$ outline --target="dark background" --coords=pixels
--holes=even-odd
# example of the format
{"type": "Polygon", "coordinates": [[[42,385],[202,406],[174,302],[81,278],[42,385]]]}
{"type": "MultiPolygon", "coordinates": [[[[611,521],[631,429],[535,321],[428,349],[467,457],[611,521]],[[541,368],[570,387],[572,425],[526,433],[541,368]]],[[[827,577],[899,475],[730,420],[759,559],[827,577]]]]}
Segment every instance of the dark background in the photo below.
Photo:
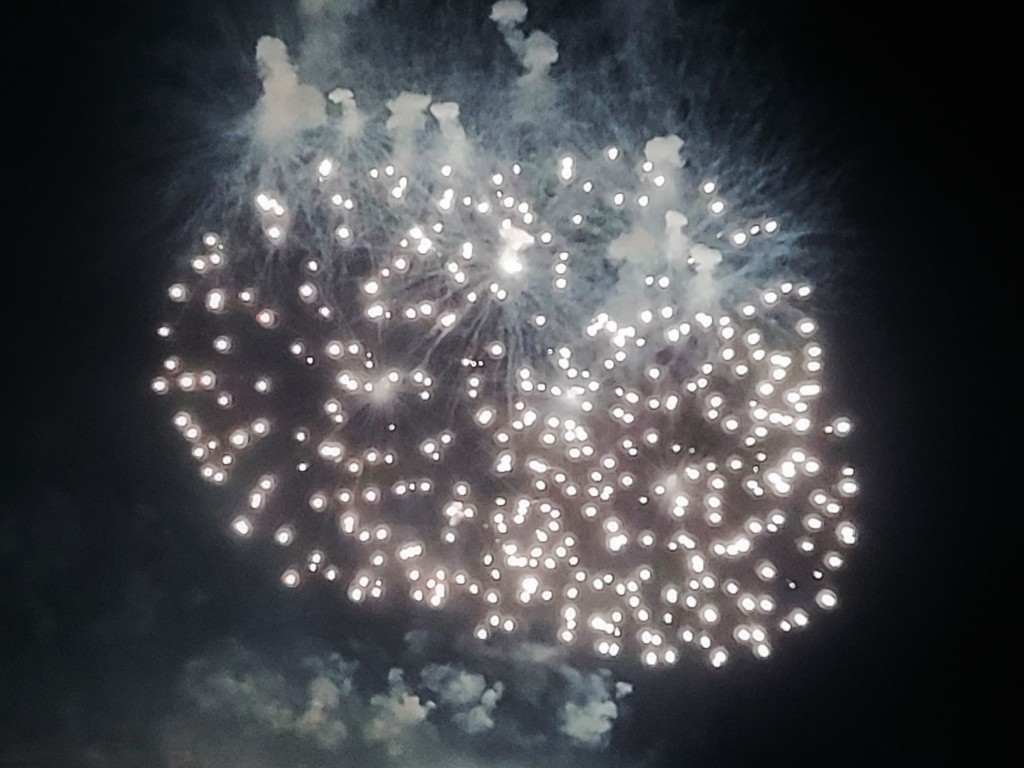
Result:
{"type": "MultiPolygon", "coordinates": [[[[861,540],[843,590],[844,608],[812,632],[791,640],[776,660],[714,676],[685,669],[638,677],[632,715],[619,724],[614,748],[626,755],[659,745],[666,765],[945,765],[952,754],[978,765],[1021,711],[1018,697],[999,703],[997,691],[1021,683],[1011,590],[1000,574],[999,542],[1016,535],[1020,500],[1003,446],[1020,414],[1008,364],[992,356],[1006,309],[995,288],[1014,279],[999,263],[995,233],[1017,224],[1000,212],[1002,191],[1014,171],[1000,133],[1020,99],[1008,80],[999,21],[975,5],[944,14],[936,4],[915,8],[796,1],[730,4],[781,53],[783,70],[800,88],[805,119],[821,126],[844,169],[844,205],[857,237],[836,247],[850,261],[823,325],[832,330],[834,392],[859,424],[852,459],[862,473],[861,540]],[[999,504],[987,495],[1008,485],[999,504]]],[[[160,41],[187,36],[200,3],[140,2],[35,8],[9,25],[5,45],[4,287],[0,386],[6,427],[0,474],[0,765],[75,765],[100,752],[124,755],[119,765],[149,764],[151,729],[167,708],[182,663],[217,638],[305,635],[330,644],[348,630],[316,608],[318,595],[282,596],[257,563],[229,545],[215,521],[202,514],[203,496],[146,386],[158,354],[149,336],[157,320],[167,247],[149,244],[168,232],[159,181],[175,174],[163,116],[152,108],[153,88],[171,88],[160,41]]]]}

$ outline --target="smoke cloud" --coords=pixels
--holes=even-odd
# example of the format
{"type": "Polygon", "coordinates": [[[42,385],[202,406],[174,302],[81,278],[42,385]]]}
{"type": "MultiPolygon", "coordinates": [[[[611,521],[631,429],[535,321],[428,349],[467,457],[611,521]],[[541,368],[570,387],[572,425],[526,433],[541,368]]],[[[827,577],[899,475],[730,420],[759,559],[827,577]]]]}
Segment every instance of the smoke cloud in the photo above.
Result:
{"type": "MultiPolygon", "coordinates": [[[[379,241],[403,221],[392,216],[392,202],[372,190],[365,174],[378,164],[399,167],[410,191],[403,201],[423,200],[425,207],[409,216],[423,220],[434,213],[428,197],[438,168],[450,163],[467,192],[481,186],[497,169],[520,163],[517,197],[532,204],[541,220],[572,238],[581,256],[572,263],[576,278],[546,326],[554,337],[575,338],[600,307],[633,306],[642,299],[636,275],[667,273],[695,310],[712,310],[774,279],[797,277],[791,267],[803,257],[799,246],[824,196],[810,194],[812,181],[792,183],[785,147],[776,139],[767,158],[752,145],[761,128],[749,122],[771,117],[756,80],[740,76],[727,24],[706,10],[669,11],[653,0],[608,10],[596,3],[589,18],[567,25],[542,5],[533,10],[520,0],[426,10],[410,0],[302,0],[299,20],[302,33],[289,49],[281,38],[263,36],[256,44],[254,62],[263,91],[252,109],[248,159],[232,165],[220,187],[235,190],[224,200],[251,199],[263,190],[287,209],[267,239],[268,258],[283,248],[335,248],[337,243],[318,196],[316,166],[327,157],[335,161],[351,199],[359,201],[362,241],[379,241]],[[559,178],[564,157],[575,158],[575,184],[559,178]],[[579,192],[584,175],[604,185],[592,195],[579,192]],[[583,223],[565,226],[579,212],[583,223]]],[[[520,278],[521,291],[535,307],[550,303],[544,270],[532,269],[520,278]]],[[[497,322],[512,341],[523,336],[523,316],[508,308],[497,322]]],[[[252,221],[221,222],[212,217],[202,225],[226,235],[252,221]]],[[[490,238],[498,242],[497,220],[490,238]]]]}
{"type": "Polygon", "coordinates": [[[273,37],[261,37],[256,47],[256,57],[264,90],[256,109],[256,136],[262,142],[272,145],[299,133],[323,125],[327,119],[323,95],[314,87],[301,83],[283,42],[273,37]]]}
{"type": "Polygon", "coordinates": [[[420,664],[412,658],[381,672],[336,654],[310,655],[293,662],[266,655],[234,642],[191,660],[185,667],[174,708],[161,727],[163,751],[169,765],[287,767],[301,765],[414,767],[428,764],[485,768],[510,768],[514,766],[621,765],[599,751],[607,744],[620,714],[621,701],[631,690],[629,683],[615,682],[607,670],[579,670],[563,662],[557,652],[531,646],[511,657],[499,654],[465,656],[457,662],[420,664]],[[546,714],[552,705],[557,717],[546,714]]]}

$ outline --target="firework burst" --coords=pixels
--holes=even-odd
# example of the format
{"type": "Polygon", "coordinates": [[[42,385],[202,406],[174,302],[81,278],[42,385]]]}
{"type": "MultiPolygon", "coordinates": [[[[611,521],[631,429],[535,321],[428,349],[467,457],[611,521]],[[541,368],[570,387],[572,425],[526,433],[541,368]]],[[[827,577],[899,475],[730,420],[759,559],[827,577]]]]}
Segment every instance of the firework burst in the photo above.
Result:
{"type": "MultiPolygon", "coordinates": [[[[288,184],[251,190],[261,237],[207,234],[187,270],[168,289],[169,319],[158,331],[171,348],[152,387],[174,403],[173,419],[206,482],[223,487],[234,505],[229,525],[240,538],[270,537],[281,557],[281,583],[290,588],[314,578],[334,583],[355,603],[402,598],[476,617],[475,633],[482,641],[541,621],[561,644],[581,644],[604,657],[636,652],[646,665],[673,664],[690,647],[719,667],[738,647],[765,659],[777,638],[838,605],[833,579],[858,535],[847,508],[859,485],[836,445],[852,428],[849,418],[830,414],[823,399],[825,353],[808,306],[810,284],[781,278],[758,286],[729,279],[752,254],[779,246],[780,224],[772,217],[744,218],[731,210],[715,182],[686,172],[680,137],[655,137],[633,152],[616,147],[499,162],[465,136],[456,104],[406,92],[391,100],[383,126],[357,111],[353,91],[336,90],[338,150],[301,161],[288,184]],[[389,137],[385,152],[368,152],[363,137],[378,133],[389,137]]],[[[545,40],[518,33],[520,3],[502,2],[493,15],[513,49],[524,51],[523,89],[537,87],[551,63],[545,40]]]]}

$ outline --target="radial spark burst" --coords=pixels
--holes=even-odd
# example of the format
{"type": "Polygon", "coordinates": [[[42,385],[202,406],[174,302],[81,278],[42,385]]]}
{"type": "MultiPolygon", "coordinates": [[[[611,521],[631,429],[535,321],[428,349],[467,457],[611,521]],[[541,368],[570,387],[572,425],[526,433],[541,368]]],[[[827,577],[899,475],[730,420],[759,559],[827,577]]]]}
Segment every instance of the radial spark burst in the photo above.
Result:
{"type": "MultiPolygon", "coordinates": [[[[781,236],[775,218],[743,219],[730,210],[714,182],[686,175],[677,136],[655,137],[634,155],[613,146],[592,153],[494,163],[458,127],[456,106],[405,93],[389,103],[395,128],[385,160],[369,163],[358,141],[310,160],[290,187],[253,191],[253,210],[263,241],[254,243],[241,226],[206,236],[188,268],[168,289],[169,318],[158,332],[170,348],[152,390],[174,402],[173,419],[205,481],[222,487],[233,508],[228,525],[240,538],[268,537],[281,555],[281,582],[288,587],[323,578],[356,602],[404,599],[473,616],[481,641],[531,625],[552,627],[553,639],[614,657],[628,650],[650,665],[673,664],[690,647],[719,667],[738,649],[766,659],[780,633],[796,630],[839,603],[832,579],[859,535],[847,509],[859,486],[837,446],[853,423],[829,413],[823,399],[825,353],[807,304],[812,287],[796,280],[723,288],[747,255],[781,236]],[[438,122],[441,149],[416,153],[404,125],[429,114],[438,122]]],[[[345,107],[341,126],[353,122],[353,93],[338,91],[331,98],[345,107]]]]}

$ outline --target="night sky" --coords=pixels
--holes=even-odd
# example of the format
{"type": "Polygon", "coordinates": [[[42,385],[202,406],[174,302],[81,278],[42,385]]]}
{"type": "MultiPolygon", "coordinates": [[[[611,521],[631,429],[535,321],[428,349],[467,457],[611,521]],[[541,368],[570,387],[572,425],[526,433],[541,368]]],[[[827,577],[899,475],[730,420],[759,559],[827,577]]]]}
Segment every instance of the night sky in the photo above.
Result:
{"type": "MultiPolygon", "coordinates": [[[[964,8],[959,16],[831,3],[704,3],[746,30],[745,62],[763,60],[794,110],[795,129],[814,137],[814,156],[837,180],[836,230],[821,241],[834,265],[819,319],[829,338],[831,395],[858,424],[847,446],[863,486],[856,515],[862,538],[839,582],[843,606],[800,636],[786,638],[769,662],[739,661],[717,671],[691,659],[670,670],[643,670],[626,663],[600,678],[593,662],[559,663],[478,655],[435,616],[358,609],[323,589],[284,590],[253,551],[229,538],[149,383],[162,354],[153,336],[174,262],[195,238],[203,183],[193,175],[217,119],[250,108],[260,92],[248,55],[258,34],[293,31],[289,13],[242,2],[87,3],[70,11],[41,7],[8,28],[5,209],[7,273],[3,321],[5,432],[0,523],[0,766],[393,766],[494,765],[695,766],[792,765],[925,765],[994,743],[978,727],[993,696],[982,685],[1020,682],[1015,642],[1006,631],[986,539],[1012,534],[1016,492],[994,505],[974,492],[1008,474],[992,460],[998,444],[972,421],[1012,422],[1020,408],[984,388],[993,251],[986,230],[1000,223],[985,201],[997,174],[984,159],[1013,101],[992,96],[980,26],[964,8]],[[454,715],[394,752],[386,735],[358,746],[277,724],[242,699],[293,701],[322,665],[348,669],[331,654],[359,663],[348,722],[366,722],[394,667],[479,670],[488,680],[538,675],[538,691],[509,715],[515,725],[480,737],[458,732],[454,715]],[[581,747],[548,723],[568,693],[615,679],[635,686],[619,704],[609,740],[581,747]],[[195,114],[189,96],[224,113],[195,114]],[[231,702],[222,675],[238,682],[231,702]]],[[[535,4],[564,26],[589,3],[535,4]]],[[[1022,715],[1013,698],[1002,715],[1022,715]]]]}

